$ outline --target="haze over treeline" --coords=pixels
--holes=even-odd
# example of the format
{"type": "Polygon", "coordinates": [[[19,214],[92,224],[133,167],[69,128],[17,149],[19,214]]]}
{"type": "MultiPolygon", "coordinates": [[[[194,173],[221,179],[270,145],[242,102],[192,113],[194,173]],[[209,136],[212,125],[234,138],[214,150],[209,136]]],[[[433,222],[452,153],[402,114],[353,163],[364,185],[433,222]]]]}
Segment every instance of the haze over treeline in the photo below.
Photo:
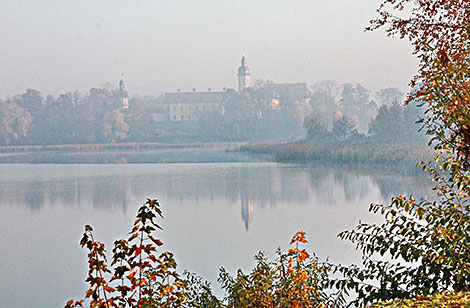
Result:
{"type": "Polygon", "coordinates": [[[14,96],[28,88],[39,89],[44,93],[56,95],[77,89],[81,92],[116,80],[124,73],[131,94],[145,94],[158,95],[163,92],[176,90],[232,88],[236,87],[235,68],[241,56],[246,55],[250,61],[254,79],[270,79],[280,82],[306,82],[310,84],[325,79],[366,84],[375,91],[393,85],[404,91],[417,66],[407,42],[389,39],[381,33],[364,33],[363,29],[373,17],[380,0],[335,1],[319,0],[190,1],[150,0],[141,1],[113,0],[93,1],[89,0],[77,1],[50,0],[46,1],[4,0],[0,4],[0,36],[2,40],[0,47],[0,97],[14,96]]]}
{"type": "Polygon", "coordinates": [[[331,143],[384,142],[389,143],[423,141],[423,136],[417,132],[418,127],[414,124],[421,112],[413,106],[403,107],[404,93],[396,88],[386,88],[374,93],[360,84],[349,83],[340,85],[332,81],[317,82],[311,88],[277,85],[272,82],[257,80],[253,87],[241,91],[229,90],[221,92],[223,109],[200,110],[197,119],[181,121],[170,121],[168,104],[164,101],[166,97],[136,96],[129,98],[125,87],[103,88],[92,88],[88,93],[70,92],[58,96],[44,95],[33,89],[28,89],[24,93],[0,100],[0,145],[32,145],[143,142],[220,142],[288,140],[318,144],[331,143]]]}

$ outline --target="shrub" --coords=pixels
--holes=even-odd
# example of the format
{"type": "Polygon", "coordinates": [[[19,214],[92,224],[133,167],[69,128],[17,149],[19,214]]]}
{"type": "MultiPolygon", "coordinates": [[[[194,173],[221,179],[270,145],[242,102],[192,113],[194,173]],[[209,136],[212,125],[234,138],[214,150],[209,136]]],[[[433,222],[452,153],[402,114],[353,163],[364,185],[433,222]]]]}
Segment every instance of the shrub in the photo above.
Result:
{"type": "Polygon", "coordinates": [[[310,255],[305,249],[300,249],[298,244],[307,243],[305,232],[299,231],[294,236],[290,244],[292,247],[285,254],[281,250],[277,250],[277,259],[273,262],[269,262],[263,253],[259,253],[256,257],[256,265],[250,274],[244,274],[240,269],[235,277],[230,276],[222,267],[219,280],[227,294],[225,301],[228,308],[243,307],[296,307],[300,308],[321,307],[338,307],[345,303],[342,296],[338,294],[327,293],[327,290],[331,268],[328,264],[319,262],[318,258],[314,255],[310,255]]]}
{"type": "Polygon", "coordinates": [[[87,225],[80,244],[88,249],[88,259],[89,271],[86,280],[89,284],[89,289],[85,293],[85,299],[77,301],[69,300],[64,308],[83,307],[87,304],[91,307],[137,307],[141,308],[160,307],[228,307],[296,307],[300,308],[319,307],[335,307],[344,302],[340,295],[326,293],[331,266],[325,263],[319,263],[317,256],[312,256],[305,250],[298,246],[306,243],[305,232],[299,231],[294,235],[287,253],[277,250],[278,259],[270,263],[261,251],[256,257],[257,264],[250,274],[245,275],[240,269],[233,278],[222,267],[219,280],[228,295],[221,301],[213,295],[210,285],[194,274],[185,271],[182,275],[177,272],[177,264],[172,253],[166,251],[157,256],[155,251],[164,244],[151,234],[160,227],[155,220],[163,216],[157,200],[149,199],[139,210],[133,227],[127,239],[116,240],[114,244],[111,265],[108,265],[104,244],[94,239],[92,226],[87,225]]]}
{"type": "Polygon", "coordinates": [[[139,210],[133,227],[127,239],[115,240],[114,245],[111,267],[108,266],[105,245],[95,240],[93,236],[93,228],[87,224],[80,245],[89,249],[88,262],[89,268],[87,280],[89,288],[85,293],[85,299],[79,301],[69,300],[65,307],[83,307],[86,299],[90,307],[192,307],[219,307],[219,301],[212,295],[210,287],[198,277],[187,272],[182,276],[176,271],[177,264],[172,253],[167,251],[163,252],[158,256],[156,254],[157,248],[163,245],[162,241],[151,234],[157,229],[161,229],[155,220],[158,216],[163,218],[159,203],[153,199],[148,199],[139,210]]]}

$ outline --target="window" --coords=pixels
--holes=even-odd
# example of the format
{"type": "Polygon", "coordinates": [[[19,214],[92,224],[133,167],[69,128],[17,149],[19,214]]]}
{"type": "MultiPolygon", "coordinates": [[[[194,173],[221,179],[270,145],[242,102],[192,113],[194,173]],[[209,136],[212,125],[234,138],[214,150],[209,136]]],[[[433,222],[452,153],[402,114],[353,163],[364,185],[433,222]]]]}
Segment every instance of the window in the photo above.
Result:
{"type": "Polygon", "coordinates": [[[176,106],[173,106],[173,110],[176,111],[176,106]]]}
{"type": "Polygon", "coordinates": [[[191,115],[188,115],[188,120],[191,120],[191,115]]]}
{"type": "Polygon", "coordinates": [[[180,109],[181,111],[184,110],[184,106],[181,106],[180,109]]]}
{"type": "Polygon", "coordinates": [[[183,122],[184,120],[184,116],[182,114],[181,119],[183,122]]]}
{"type": "Polygon", "coordinates": [[[199,108],[199,107],[200,106],[196,105],[196,109],[198,112],[199,108]]]}
{"type": "Polygon", "coordinates": [[[191,108],[193,107],[189,106],[189,110],[193,109],[191,108]]]}
{"type": "Polygon", "coordinates": [[[173,120],[176,120],[176,115],[174,115],[173,118],[173,120]]]}
{"type": "Polygon", "coordinates": [[[206,110],[206,106],[204,106],[203,109],[206,110]]]}

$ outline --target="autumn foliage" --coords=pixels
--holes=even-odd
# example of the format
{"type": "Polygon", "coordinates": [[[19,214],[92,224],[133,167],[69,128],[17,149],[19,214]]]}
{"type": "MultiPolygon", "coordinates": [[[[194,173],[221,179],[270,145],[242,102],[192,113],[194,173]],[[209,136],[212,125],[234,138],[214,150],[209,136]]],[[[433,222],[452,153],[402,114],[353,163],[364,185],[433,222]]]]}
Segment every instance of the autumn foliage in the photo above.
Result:
{"type": "Polygon", "coordinates": [[[469,62],[470,56],[470,1],[466,0],[385,0],[378,9],[379,16],[372,21],[368,30],[375,30],[383,27],[389,35],[408,39],[414,47],[414,52],[421,62],[418,73],[411,82],[412,91],[408,98],[408,102],[415,102],[427,108],[427,116],[423,123],[427,133],[433,137],[432,141],[437,149],[450,153],[463,160],[463,165],[468,169],[470,158],[470,80],[469,62]]]}
{"type": "Polygon", "coordinates": [[[219,280],[227,295],[224,301],[227,307],[296,307],[300,308],[323,307],[341,307],[344,303],[344,298],[339,294],[327,291],[331,268],[329,264],[319,261],[317,257],[308,253],[301,245],[308,243],[305,237],[305,232],[299,231],[293,237],[290,243],[290,248],[286,254],[278,249],[276,261],[269,261],[261,251],[255,258],[257,263],[255,267],[250,273],[246,274],[239,270],[235,277],[230,276],[222,267],[219,280]]]}
{"type": "Polygon", "coordinates": [[[340,295],[326,292],[329,277],[330,265],[319,262],[318,258],[309,254],[301,245],[308,243],[305,237],[305,232],[300,231],[295,234],[290,243],[291,248],[285,253],[278,249],[276,261],[269,262],[261,251],[256,257],[257,264],[250,274],[244,274],[240,269],[234,278],[222,268],[219,280],[227,295],[222,301],[213,295],[210,285],[194,274],[187,272],[181,274],[177,272],[177,264],[172,253],[165,251],[157,255],[157,249],[164,244],[152,234],[161,227],[155,221],[162,213],[157,200],[148,199],[138,211],[137,217],[128,238],[115,241],[109,266],[104,244],[94,239],[92,226],[87,225],[79,245],[88,249],[88,276],[85,281],[89,284],[83,300],[69,300],[64,308],[81,307],[195,307],[296,307],[300,308],[321,307],[339,307],[344,301],[340,295]]]}
{"type": "Polygon", "coordinates": [[[188,297],[184,292],[185,282],[176,271],[176,262],[171,252],[164,252],[157,256],[157,248],[163,245],[162,241],[152,235],[155,230],[161,228],[155,221],[157,217],[163,217],[157,200],[150,199],[139,209],[134,225],[127,239],[115,240],[114,245],[111,266],[108,266],[106,252],[104,244],[95,240],[93,236],[93,229],[90,225],[85,226],[85,232],[80,242],[80,246],[88,248],[88,262],[89,268],[87,280],[89,288],[85,293],[85,299],[78,301],[70,300],[65,307],[84,307],[84,303],[88,301],[89,307],[181,307],[188,297]]]}
{"type": "Polygon", "coordinates": [[[353,230],[340,233],[340,238],[352,241],[363,254],[363,265],[339,266],[334,268],[344,276],[334,282],[336,287],[355,291],[358,295],[354,302],[359,306],[387,300],[386,304],[374,306],[441,307],[447,302],[447,307],[467,307],[470,288],[470,121],[470,53],[470,0],[385,0],[378,10],[380,16],[371,22],[370,31],[384,27],[388,34],[409,39],[420,62],[419,71],[411,83],[412,89],[407,103],[416,103],[426,108],[426,118],[421,120],[423,129],[432,137],[430,144],[440,152],[434,162],[420,163],[424,172],[429,174],[435,184],[433,197],[416,199],[412,196],[398,196],[393,198],[390,205],[372,204],[369,211],[382,215],[385,221],[381,224],[361,223],[353,230]],[[453,294],[448,302],[448,293],[465,292],[462,296],[453,294]],[[451,298],[464,298],[458,303],[451,298]]]}

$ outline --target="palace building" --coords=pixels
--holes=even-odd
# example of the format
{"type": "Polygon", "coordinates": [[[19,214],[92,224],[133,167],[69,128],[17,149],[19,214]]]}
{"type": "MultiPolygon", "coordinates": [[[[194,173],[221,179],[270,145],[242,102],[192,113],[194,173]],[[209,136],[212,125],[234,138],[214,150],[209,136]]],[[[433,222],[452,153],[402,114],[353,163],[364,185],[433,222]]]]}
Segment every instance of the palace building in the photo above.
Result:
{"type": "MultiPolygon", "coordinates": [[[[165,112],[164,120],[172,122],[187,121],[197,121],[204,112],[217,112],[221,114],[225,112],[223,103],[226,93],[235,90],[229,89],[225,89],[222,91],[212,91],[210,90],[202,92],[198,92],[194,88],[192,92],[182,92],[178,90],[177,92],[168,92],[164,94],[163,101],[165,112]]],[[[238,70],[238,90],[242,91],[251,87],[250,80],[250,70],[247,64],[246,58],[243,56],[241,60],[241,64],[238,70]]],[[[156,115],[154,115],[154,119],[157,119],[156,115]]]]}
{"type": "MultiPolygon", "coordinates": [[[[205,112],[214,112],[223,115],[225,111],[224,102],[229,95],[236,91],[233,89],[228,89],[224,88],[223,91],[212,91],[210,88],[206,91],[196,91],[196,88],[191,91],[183,92],[178,89],[177,92],[166,92],[163,97],[163,108],[158,112],[151,114],[155,122],[172,122],[176,125],[180,122],[185,122],[198,121],[205,112]]],[[[268,82],[263,87],[264,91],[272,96],[269,102],[271,110],[280,110],[280,94],[285,93],[307,93],[307,83],[278,83],[268,82]]],[[[239,67],[237,71],[238,83],[238,92],[246,91],[251,89],[251,73],[245,57],[243,56],[239,67]]],[[[123,108],[128,107],[123,103],[123,108]]]]}
{"type": "Polygon", "coordinates": [[[168,117],[167,121],[198,121],[202,113],[210,111],[224,114],[223,98],[226,92],[220,91],[194,92],[183,92],[165,93],[164,102],[168,117]]]}

